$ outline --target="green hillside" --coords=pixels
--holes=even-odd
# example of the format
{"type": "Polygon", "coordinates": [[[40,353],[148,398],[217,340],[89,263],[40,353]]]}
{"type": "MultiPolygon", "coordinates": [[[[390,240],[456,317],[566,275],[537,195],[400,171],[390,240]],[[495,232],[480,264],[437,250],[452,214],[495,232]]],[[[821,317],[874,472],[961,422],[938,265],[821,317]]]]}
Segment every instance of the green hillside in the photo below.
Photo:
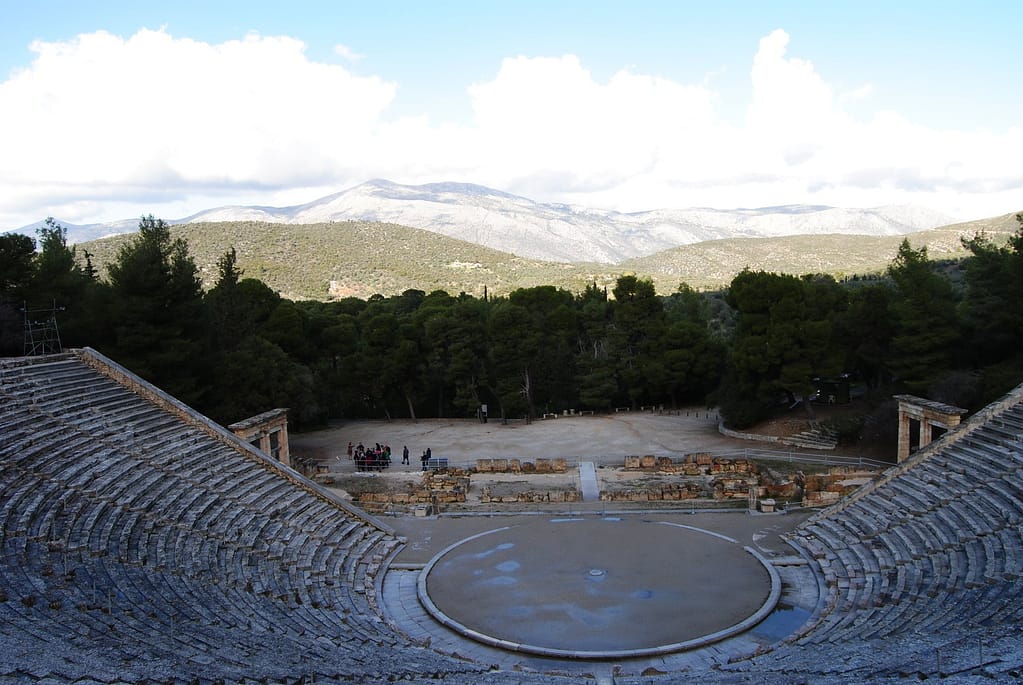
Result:
{"type": "MultiPolygon", "coordinates": [[[[821,272],[839,276],[883,271],[904,236],[881,237],[838,235],[716,240],[679,247],[617,265],[547,262],[523,258],[423,230],[392,224],[354,221],[303,225],[248,222],[200,223],[174,226],[171,233],[186,239],[208,287],[216,276],[216,260],[233,246],[245,276],[258,278],[287,298],[324,300],[352,296],[365,298],[374,294],[391,295],[410,289],[482,295],[485,286],[490,294],[505,294],[519,287],[553,285],[580,292],[586,284],[611,285],[621,273],[651,278],[661,294],[671,293],[682,280],[694,287],[720,287],[744,268],[794,274],[821,272]]],[[[932,259],[953,258],[966,255],[959,240],[983,231],[999,242],[1018,230],[1014,214],[905,235],[916,248],[926,245],[932,259]]],[[[81,244],[103,274],[128,234],[81,244]]]]}
{"type": "MultiPolygon", "coordinates": [[[[440,288],[452,293],[465,292],[480,297],[485,287],[492,293],[506,293],[519,287],[550,284],[581,291],[588,282],[613,283],[615,268],[604,265],[568,265],[527,259],[426,231],[393,224],[369,222],[342,222],[302,225],[247,222],[181,224],[172,228],[172,235],[186,238],[207,286],[216,276],[216,260],[233,245],[245,276],[257,278],[291,299],[330,299],[351,296],[363,298],[376,294],[393,295],[412,288],[429,292],[440,288]]],[[[119,246],[131,237],[125,235],[84,243],[81,247],[94,255],[93,262],[101,268],[113,259],[119,246]]]]}
{"type": "Polygon", "coordinates": [[[1001,245],[1020,228],[1014,213],[1001,216],[946,226],[901,236],[871,236],[838,234],[793,236],[777,238],[738,238],[703,242],[671,249],[645,257],[625,261],[618,266],[622,271],[650,276],[661,293],[671,292],[681,280],[694,287],[717,287],[727,284],[743,268],[788,274],[825,273],[840,277],[883,272],[895,255],[901,242],[907,238],[914,248],[927,247],[930,258],[936,260],[966,257],[967,253],[961,243],[961,238],[971,238],[981,231],[1001,245]]]}

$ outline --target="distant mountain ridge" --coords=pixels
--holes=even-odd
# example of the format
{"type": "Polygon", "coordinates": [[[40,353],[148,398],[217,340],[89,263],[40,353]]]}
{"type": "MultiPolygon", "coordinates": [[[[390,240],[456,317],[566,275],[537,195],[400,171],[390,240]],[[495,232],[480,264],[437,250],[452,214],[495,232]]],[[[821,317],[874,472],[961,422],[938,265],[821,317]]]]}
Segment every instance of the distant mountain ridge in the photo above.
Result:
{"type": "MultiPolygon", "coordinates": [[[[614,264],[694,243],[740,237],[758,238],[803,235],[845,234],[879,236],[902,235],[952,223],[955,219],[937,212],[912,206],[888,206],[864,209],[850,209],[803,205],[727,210],[703,208],[665,209],[629,213],[539,202],[495,189],[467,183],[436,183],[413,186],[382,180],[374,180],[304,204],[287,207],[249,206],[222,206],[169,222],[173,224],[246,221],[286,224],[314,224],[347,221],[383,222],[413,227],[527,258],[566,263],[584,262],[614,264]]],[[[81,226],[66,224],[71,242],[81,242],[135,229],[136,220],[81,226]]],[[[32,232],[36,224],[19,230],[32,232]]]]}
{"type": "MultiPolygon", "coordinates": [[[[350,221],[314,224],[250,222],[187,223],[171,227],[172,235],[186,239],[206,287],[211,287],[218,276],[218,261],[232,246],[237,252],[238,265],[245,276],[257,278],[287,298],[320,300],[398,294],[408,289],[457,293],[502,295],[519,288],[547,285],[580,292],[589,285],[612,288],[620,275],[629,274],[652,279],[659,294],[673,293],[682,282],[699,289],[725,287],[742,268],[792,274],[825,273],[840,277],[882,273],[897,252],[901,241],[907,238],[915,248],[926,247],[931,259],[956,259],[969,254],[961,242],[983,232],[997,244],[1003,244],[1020,229],[1014,213],[900,236],[823,235],[725,239],[681,246],[614,265],[578,262],[569,264],[525,258],[424,230],[395,224],[350,221]]],[[[124,234],[82,244],[102,276],[131,235],[124,234]]]]}

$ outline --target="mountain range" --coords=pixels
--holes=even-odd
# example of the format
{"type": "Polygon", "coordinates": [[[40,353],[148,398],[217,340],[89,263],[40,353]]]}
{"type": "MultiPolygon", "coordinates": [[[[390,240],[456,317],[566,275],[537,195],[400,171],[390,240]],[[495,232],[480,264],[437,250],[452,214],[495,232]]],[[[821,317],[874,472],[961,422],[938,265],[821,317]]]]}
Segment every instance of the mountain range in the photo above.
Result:
{"type": "MultiPolygon", "coordinates": [[[[658,293],[671,294],[682,282],[699,289],[723,288],[743,268],[789,274],[826,273],[840,278],[883,273],[905,238],[916,248],[926,247],[931,259],[946,260],[967,256],[961,240],[983,233],[1000,245],[1020,229],[1014,213],[1001,216],[917,232],[903,236],[825,235],[802,235],[773,238],[731,238],[680,246],[613,265],[590,262],[569,263],[530,259],[421,229],[383,222],[346,221],[312,224],[294,224],[241,221],[179,224],[170,228],[173,236],[185,239],[206,287],[211,287],[217,277],[217,260],[233,247],[244,276],[256,278],[287,298],[325,300],[349,297],[367,298],[375,294],[394,295],[409,289],[501,295],[518,288],[549,285],[580,293],[588,284],[612,288],[620,275],[631,274],[652,280],[658,293]]],[[[132,234],[123,234],[81,244],[80,256],[87,251],[102,275],[132,234]]]]}
{"type": "MultiPolygon", "coordinates": [[[[374,180],[308,203],[289,207],[247,206],[225,206],[206,210],[182,219],[168,220],[170,224],[206,224],[214,222],[254,222],[276,224],[326,224],[345,221],[378,222],[413,227],[532,260],[567,263],[618,264],[627,260],[641,258],[682,246],[730,238],[771,238],[836,234],[878,236],[899,236],[952,223],[955,219],[937,212],[913,206],[890,206],[862,209],[801,205],[725,210],[704,208],[664,209],[629,213],[539,202],[487,187],[464,183],[437,183],[413,186],[382,180],[374,180]]],[[[136,230],[138,219],[99,224],[77,225],[63,222],[70,242],[79,243],[136,230]]],[[[17,229],[32,235],[42,222],[17,229]]]]}

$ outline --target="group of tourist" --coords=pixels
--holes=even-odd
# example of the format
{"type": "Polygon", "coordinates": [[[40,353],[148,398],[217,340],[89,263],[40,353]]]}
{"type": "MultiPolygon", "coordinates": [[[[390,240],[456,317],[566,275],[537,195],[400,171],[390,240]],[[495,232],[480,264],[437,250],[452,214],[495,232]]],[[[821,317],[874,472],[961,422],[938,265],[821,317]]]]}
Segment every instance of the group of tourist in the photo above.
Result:
{"type": "MultiPolygon", "coordinates": [[[[377,443],[372,447],[366,447],[361,443],[354,445],[349,441],[347,449],[348,459],[354,460],[358,471],[381,471],[391,466],[391,449],[389,445],[377,443]]],[[[428,447],[422,454],[420,458],[423,471],[427,470],[429,463],[432,458],[432,450],[428,447]]],[[[406,465],[410,464],[409,450],[408,446],[403,446],[401,464],[406,465]]]]}
{"type": "Polygon", "coordinates": [[[389,445],[384,445],[377,443],[371,447],[366,447],[361,443],[353,447],[351,441],[348,445],[348,455],[350,459],[354,460],[358,471],[381,471],[389,467],[391,463],[391,449],[389,445]]]}

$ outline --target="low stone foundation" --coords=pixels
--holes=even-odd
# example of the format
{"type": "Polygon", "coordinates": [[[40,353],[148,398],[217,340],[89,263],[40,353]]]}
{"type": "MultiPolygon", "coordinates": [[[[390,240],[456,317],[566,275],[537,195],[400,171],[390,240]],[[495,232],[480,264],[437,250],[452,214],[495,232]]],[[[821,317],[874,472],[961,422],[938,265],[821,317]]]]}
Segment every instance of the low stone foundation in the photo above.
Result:
{"type": "Polygon", "coordinates": [[[538,458],[533,461],[514,459],[477,459],[475,471],[481,473],[566,473],[568,469],[567,459],[563,458],[538,458]]]}
{"type": "Polygon", "coordinates": [[[607,502],[633,502],[656,501],[676,501],[698,499],[704,494],[699,486],[694,483],[677,483],[675,484],[668,484],[658,487],[652,487],[641,489],[619,490],[605,490],[601,492],[601,500],[607,502]]]}
{"type": "MultiPolygon", "coordinates": [[[[812,473],[777,471],[769,465],[759,465],[744,459],[715,458],[708,454],[696,453],[677,461],[666,457],[626,456],[624,466],[608,469],[601,467],[600,500],[607,503],[664,503],[700,500],[707,506],[734,506],[750,501],[751,494],[758,500],[771,499],[783,506],[785,502],[796,502],[807,508],[831,505],[876,474],[846,467],[832,467],[825,473],[812,473]]],[[[362,507],[372,511],[387,511],[393,506],[411,509],[427,505],[437,512],[447,506],[459,509],[476,506],[573,503],[582,501],[582,494],[570,476],[567,460],[562,458],[530,461],[514,459],[481,459],[469,470],[451,468],[424,472],[419,480],[405,483],[402,490],[363,492],[355,496],[362,507]],[[470,497],[471,478],[476,481],[470,497]],[[507,474],[522,476],[509,479],[507,474]],[[547,477],[527,478],[539,474],[547,477]],[[553,474],[569,474],[557,478],[553,474]]]]}
{"type": "Polygon", "coordinates": [[[481,503],[514,503],[577,502],[581,501],[581,494],[575,490],[550,490],[540,491],[530,490],[510,495],[492,496],[490,488],[483,488],[480,499],[481,503]]]}
{"type": "Polygon", "coordinates": [[[382,492],[372,493],[362,493],[359,497],[359,503],[373,507],[389,504],[411,505],[416,504],[442,504],[465,503],[471,477],[466,471],[459,469],[448,469],[424,472],[419,487],[414,487],[410,484],[409,492],[399,493],[382,492]]]}
{"type": "Polygon", "coordinates": [[[651,470],[663,473],[672,473],[693,476],[723,473],[749,473],[754,475],[757,471],[755,465],[744,459],[715,458],[710,455],[701,453],[687,454],[681,462],[677,462],[669,457],[656,457],[651,455],[641,456],[626,456],[624,466],[625,470],[651,470]]]}
{"type": "Polygon", "coordinates": [[[802,506],[807,507],[819,507],[830,506],[863,484],[864,479],[871,479],[876,477],[876,473],[863,471],[846,467],[831,467],[826,474],[807,474],[797,473],[795,479],[796,484],[801,487],[803,493],[802,506]]]}

